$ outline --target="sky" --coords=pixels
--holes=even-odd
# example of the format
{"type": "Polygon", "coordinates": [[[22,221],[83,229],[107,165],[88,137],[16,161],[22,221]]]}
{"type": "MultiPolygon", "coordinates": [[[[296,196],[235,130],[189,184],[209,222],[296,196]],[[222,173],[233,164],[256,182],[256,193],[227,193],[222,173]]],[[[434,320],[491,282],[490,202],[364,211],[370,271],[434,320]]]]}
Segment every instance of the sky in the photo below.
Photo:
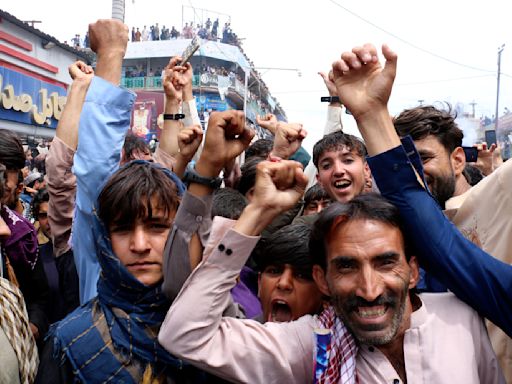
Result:
{"type": "MultiPolygon", "coordinates": [[[[301,76],[291,70],[259,70],[271,93],[286,111],[289,121],[303,123],[308,133],[303,146],[310,152],[314,143],[322,137],[326,116],[327,105],[319,100],[328,93],[317,71],[328,71],[333,61],[339,58],[342,52],[368,42],[380,47],[385,42],[398,54],[398,71],[389,105],[391,114],[398,114],[401,110],[418,105],[447,101],[454,105],[460,102],[466,112],[471,113],[473,101],[476,117],[494,115],[496,106],[498,46],[505,45],[501,58],[501,72],[499,114],[507,107],[512,110],[512,35],[508,29],[511,19],[511,6],[506,2],[495,0],[480,1],[466,0],[396,1],[368,0],[364,1],[318,0],[311,2],[264,0],[253,1],[231,0],[126,0],[125,23],[131,28],[158,23],[169,27],[174,25],[181,31],[182,22],[217,16],[222,24],[230,16],[232,30],[242,39],[244,50],[257,68],[268,67],[300,70],[301,76]]],[[[111,16],[111,2],[106,0],[89,0],[85,2],[24,0],[7,2],[1,8],[22,20],[40,20],[36,27],[62,41],[69,41],[77,33],[84,35],[90,22],[111,16]]],[[[343,114],[344,129],[351,133],[357,132],[351,116],[343,114]]]]}

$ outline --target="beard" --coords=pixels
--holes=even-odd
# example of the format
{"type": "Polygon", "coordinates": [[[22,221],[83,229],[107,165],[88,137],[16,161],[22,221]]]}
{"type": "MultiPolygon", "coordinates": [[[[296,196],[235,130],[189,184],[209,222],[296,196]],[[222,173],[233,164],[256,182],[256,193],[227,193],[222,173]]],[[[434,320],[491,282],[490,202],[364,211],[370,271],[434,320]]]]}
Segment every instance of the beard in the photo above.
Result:
{"type": "Polygon", "coordinates": [[[393,293],[379,296],[375,301],[369,302],[362,298],[355,295],[345,298],[335,294],[331,296],[331,302],[337,315],[354,336],[358,342],[368,345],[380,346],[390,343],[396,336],[402,324],[406,306],[406,301],[409,289],[407,284],[405,284],[400,296],[393,293]],[[363,328],[349,315],[353,312],[359,307],[365,307],[380,306],[385,304],[388,310],[394,311],[390,324],[377,324],[367,325],[363,328]],[[372,332],[377,332],[387,329],[384,333],[372,335],[372,332]]]}
{"type": "Polygon", "coordinates": [[[455,188],[455,183],[456,185],[455,176],[452,169],[449,175],[440,175],[432,177],[427,177],[427,183],[432,194],[437,201],[440,205],[442,209],[445,209],[445,204],[447,200],[454,196],[455,188]]]}

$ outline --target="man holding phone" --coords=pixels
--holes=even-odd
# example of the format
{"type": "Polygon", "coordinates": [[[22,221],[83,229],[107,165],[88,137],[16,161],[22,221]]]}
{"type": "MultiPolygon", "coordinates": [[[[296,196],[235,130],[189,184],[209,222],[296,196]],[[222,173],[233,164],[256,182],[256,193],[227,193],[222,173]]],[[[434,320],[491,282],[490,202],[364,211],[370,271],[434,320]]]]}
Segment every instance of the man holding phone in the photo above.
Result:
{"type": "MultiPolygon", "coordinates": [[[[463,132],[457,125],[450,111],[441,110],[433,106],[419,106],[400,113],[394,120],[395,129],[401,137],[411,136],[423,164],[425,179],[432,194],[445,211],[449,219],[456,225],[463,235],[491,255],[508,264],[512,264],[512,200],[509,192],[512,188],[512,162],[505,163],[472,188],[462,174],[466,163],[466,157],[462,146],[463,132]]],[[[492,343],[505,375],[507,382],[512,382],[512,340],[490,322],[488,328],[492,343]]],[[[428,286],[432,280],[426,279],[427,284],[426,289],[432,290],[435,283],[428,286]]]]}

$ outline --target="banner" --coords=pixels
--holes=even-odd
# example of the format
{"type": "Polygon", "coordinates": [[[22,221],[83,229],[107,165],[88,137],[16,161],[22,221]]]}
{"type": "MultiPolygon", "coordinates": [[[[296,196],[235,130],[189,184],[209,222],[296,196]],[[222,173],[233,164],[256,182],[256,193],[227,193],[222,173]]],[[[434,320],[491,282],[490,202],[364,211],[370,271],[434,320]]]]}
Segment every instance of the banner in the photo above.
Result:
{"type": "Polygon", "coordinates": [[[66,97],[67,91],[65,85],[58,84],[50,79],[43,81],[42,76],[36,75],[32,76],[9,69],[4,67],[0,67],[0,119],[30,125],[42,126],[48,128],[56,128],[66,101],[66,97]]]}

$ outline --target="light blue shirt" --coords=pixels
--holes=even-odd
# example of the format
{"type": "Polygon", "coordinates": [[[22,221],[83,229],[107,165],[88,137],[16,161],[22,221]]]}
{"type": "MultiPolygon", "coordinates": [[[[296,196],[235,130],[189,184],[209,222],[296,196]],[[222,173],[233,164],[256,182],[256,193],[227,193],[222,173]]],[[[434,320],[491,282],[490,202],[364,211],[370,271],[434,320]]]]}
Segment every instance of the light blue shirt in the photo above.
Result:
{"type": "Polygon", "coordinates": [[[77,179],[76,208],[73,223],[73,232],[72,241],[75,261],[79,279],[81,305],[97,295],[97,285],[100,269],[96,254],[96,248],[92,233],[92,212],[102,188],[111,175],[118,169],[121,151],[127,131],[130,125],[131,112],[136,96],[132,91],[115,86],[96,75],[92,80],[85,101],[80,119],[79,138],[79,143],[74,159],[73,171],[77,179]]]}

